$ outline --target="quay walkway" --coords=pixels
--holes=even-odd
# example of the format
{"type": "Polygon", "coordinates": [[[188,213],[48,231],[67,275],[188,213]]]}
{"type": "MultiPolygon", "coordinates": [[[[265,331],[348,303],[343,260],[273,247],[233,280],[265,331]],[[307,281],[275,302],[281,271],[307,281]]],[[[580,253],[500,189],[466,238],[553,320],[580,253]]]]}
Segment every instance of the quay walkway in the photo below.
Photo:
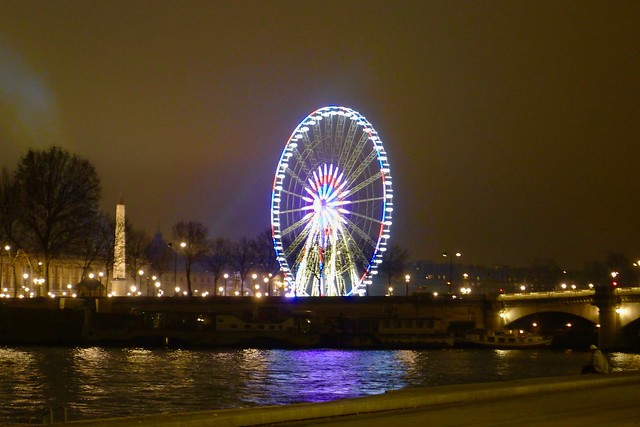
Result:
{"type": "Polygon", "coordinates": [[[100,427],[147,426],[195,427],[210,426],[248,426],[267,425],[290,426],[357,426],[365,424],[369,427],[397,425],[477,426],[509,426],[513,425],[558,426],[606,425],[611,426],[640,426],[640,370],[602,375],[580,375],[422,388],[412,388],[388,392],[379,395],[314,404],[308,403],[290,405],[208,411],[178,414],[162,414],[146,416],[66,422],[71,425],[100,427]]]}

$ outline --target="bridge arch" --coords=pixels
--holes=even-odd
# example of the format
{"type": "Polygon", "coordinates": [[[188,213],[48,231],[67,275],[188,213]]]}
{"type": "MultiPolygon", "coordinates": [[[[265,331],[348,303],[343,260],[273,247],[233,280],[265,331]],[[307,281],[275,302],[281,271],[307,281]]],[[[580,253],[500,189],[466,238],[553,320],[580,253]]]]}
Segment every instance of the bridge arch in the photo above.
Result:
{"type": "Polygon", "coordinates": [[[582,318],[595,324],[599,324],[599,311],[596,306],[580,304],[564,304],[559,306],[547,307],[523,306],[505,306],[499,314],[504,326],[505,326],[527,317],[544,316],[550,313],[564,313],[582,318]]]}
{"type": "Polygon", "coordinates": [[[601,286],[594,289],[564,292],[546,292],[511,294],[500,295],[492,305],[493,313],[486,318],[491,326],[507,327],[531,316],[546,316],[552,312],[563,313],[570,316],[576,316],[597,326],[598,332],[598,341],[601,347],[609,349],[626,347],[630,339],[636,343],[640,343],[640,288],[618,288],[601,286]]]}

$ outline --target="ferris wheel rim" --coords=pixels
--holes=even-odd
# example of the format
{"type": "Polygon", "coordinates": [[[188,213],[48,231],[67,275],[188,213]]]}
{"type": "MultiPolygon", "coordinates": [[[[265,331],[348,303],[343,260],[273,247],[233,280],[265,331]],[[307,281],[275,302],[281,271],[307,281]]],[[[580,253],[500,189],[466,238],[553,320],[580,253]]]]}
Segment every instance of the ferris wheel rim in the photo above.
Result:
{"type": "MultiPolygon", "coordinates": [[[[355,224],[346,224],[356,229],[360,239],[367,240],[371,254],[365,254],[369,258],[358,279],[352,278],[352,288],[345,295],[354,293],[363,294],[363,286],[368,286],[376,272],[389,238],[393,209],[391,177],[390,168],[386,152],[378,135],[373,126],[362,114],[348,107],[332,105],[314,110],[298,124],[289,137],[278,162],[272,190],[271,213],[272,235],[276,254],[286,281],[293,281],[293,267],[301,268],[291,264],[287,257],[281,221],[284,214],[280,209],[280,203],[286,190],[282,185],[287,175],[290,160],[301,139],[308,138],[309,126],[313,126],[313,131],[321,134],[319,122],[324,118],[335,116],[344,116],[339,121],[344,124],[348,118],[351,129],[355,125],[361,136],[362,148],[371,146],[369,164],[379,164],[377,176],[366,178],[372,182],[360,183],[361,187],[370,190],[367,186],[380,181],[375,189],[380,192],[375,203],[382,206],[378,215],[369,217],[359,212],[351,212],[356,221],[367,221],[367,228],[371,229],[373,223],[380,223],[376,234],[367,238],[373,231],[366,232],[358,229],[355,224]]],[[[340,182],[343,175],[332,175],[334,170],[338,171],[340,166],[324,163],[324,165],[312,165],[309,169],[318,167],[318,171],[305,171],[306,175],[313,175],[317,181],[332,179],[332,183],[340,182]]],[[[288,175],[299,181],[293,188],[304,188],[306,182],[290,170],[288,175]]],[[[362,203],[366,205],[374,205],[371,199],[356,199],[353,204],[362,203]]],[[[311,197],[307,196],[306,202],[311,202],[313,192],[306,188],[311,197]]],[[[289,227],[300,227],[305,223],[302,218],[299,224],[293,224],[289,227]]],[[[310,186],[314,187],[313,179],[309,179],[310,186]]],[[[307,160],[298,153],[299,160],[307,160]]],[[[290,199],[298,195],[287,194],[290,199]]],[[[304,207],[308,210],[314,209],[308,205],[304,207]]],[[[327,196],[325,202],[331,201],[327,196]]],[[[322,141],[316,141],[319,146],[322,141]]],[[[316,228],[315,233],[321,233],[316,228]]],[[[356,254],[362,258],[363,254],[356,254]]],[[[353,144],[352,140],[347,144],[353,144]]]]}

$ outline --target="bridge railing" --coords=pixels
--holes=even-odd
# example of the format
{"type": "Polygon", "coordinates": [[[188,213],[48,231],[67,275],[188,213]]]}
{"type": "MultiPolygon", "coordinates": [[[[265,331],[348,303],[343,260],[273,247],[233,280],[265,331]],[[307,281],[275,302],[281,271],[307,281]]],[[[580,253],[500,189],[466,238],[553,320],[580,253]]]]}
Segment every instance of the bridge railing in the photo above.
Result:
{"type": "Polygon", "coordinates": [[[640,294],[640,287],[618,287],[615,292],[619,295],[638,294],[640,294]]]}
{"type": "Polygon", "coordinates": [[[532,292],[508,294],[501,294],[498,299],[505,300],[512,300],[535,299],[561,298],[565,298],[587,296],[591,296],[595,294],[595,290],[567,290],[563,291],[532,292]]]}

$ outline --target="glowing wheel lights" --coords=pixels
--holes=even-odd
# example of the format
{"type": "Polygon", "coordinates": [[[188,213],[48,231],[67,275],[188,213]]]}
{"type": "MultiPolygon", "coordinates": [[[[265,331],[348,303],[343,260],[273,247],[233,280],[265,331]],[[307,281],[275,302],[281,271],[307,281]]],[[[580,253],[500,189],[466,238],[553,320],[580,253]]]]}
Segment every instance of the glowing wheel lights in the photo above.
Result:
{"type": "Polygon", "coordinates": [[[389,163],[381,140],[371,124],[359,113],[346,107],[330,106],[315,110],[298,125],[285,145],[275,173],[271,205],[271,220],[275,250],[291,296],[319,296],[364,295],[386,248],[392,222],[393,194],[389,163]]]}

